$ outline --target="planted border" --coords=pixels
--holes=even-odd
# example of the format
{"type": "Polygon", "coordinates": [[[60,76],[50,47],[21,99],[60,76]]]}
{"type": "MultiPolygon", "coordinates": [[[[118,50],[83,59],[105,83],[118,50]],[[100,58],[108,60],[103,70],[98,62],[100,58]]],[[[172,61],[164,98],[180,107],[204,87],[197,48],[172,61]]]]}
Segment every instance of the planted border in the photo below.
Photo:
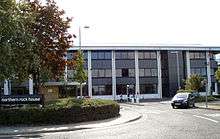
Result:
{"type": "Polygon", "coordinates": [[[98,100],[89,100],[89,102],[83,103],[80,105],[67,105],[56,107],[47,107],[40,109],[36,108],[20,109],[0,110],[0,125],[37,125],[58,124],[64,124],[82,122],[89,121],[106,119],[115,117],[119,115],[120,107],[116,102],[112,101],[107,101],[101,100],[101,104],[100,102],[95,102],[98,100]]]}

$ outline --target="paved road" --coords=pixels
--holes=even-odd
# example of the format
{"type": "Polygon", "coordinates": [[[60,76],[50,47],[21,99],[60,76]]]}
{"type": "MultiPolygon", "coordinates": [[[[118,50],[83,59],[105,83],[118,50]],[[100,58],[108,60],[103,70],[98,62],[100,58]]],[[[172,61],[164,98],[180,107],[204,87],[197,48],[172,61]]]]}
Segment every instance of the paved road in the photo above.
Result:
{"type": "Polygon", "coordinates": [[[215,139],[220,139],[220,111],[200,109],[172,109],[170,105],[166,103],[153,102],[144,103],[144,106],[125,105],[128,107],[130,107],[136,111],[143,114],[143,116],[140,120],[133,122],[121,125],[103,128],[90,129],[75,131],[67,132],[49,133],[32,135],[16,137],[17,136],[11,137],[7,138],[37,138],[58,139],[62,138],[69,139],[67,138],[84,139],[144,139],[150,139],[163,138],[167,139],[171,138],[186,139],[191,138],[204,139],[208,138],[215,139]]]}

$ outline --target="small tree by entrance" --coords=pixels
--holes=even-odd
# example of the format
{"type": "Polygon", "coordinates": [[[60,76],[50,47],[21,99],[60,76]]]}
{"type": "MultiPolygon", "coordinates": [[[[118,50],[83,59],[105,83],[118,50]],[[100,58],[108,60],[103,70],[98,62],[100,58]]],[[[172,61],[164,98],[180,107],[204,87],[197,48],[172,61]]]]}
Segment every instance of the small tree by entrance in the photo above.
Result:
{"type": "Polygon", "coordinates": [[[198,92],[199,89],[203,87],[203,83],[201,82],[205,79],[202,77],[200,76],[202,75],[194,74],[192,75],[188,78],[186,79],[185,84],[185,88],[186,90],[190,90],[198,92]]]}
{"type": "Polygon", "coordinates": [[[77,53],[77,55],[75,63],[74,79],[74,80],[80,84],[80,95],[81,99],[83,95],[82,94],[82,85],[85,81],[86,83],[87,77],[87,75],[85,70],[84,69],[84,65],[83,67],[84,62],[83,53],[80,49],[77,53]]]}
{"type": "Polygon", "coordinates": [[[215,77],[218,82],[220,82],[220,68],[218,68],[218,69],[215,73],[215,77]]]}

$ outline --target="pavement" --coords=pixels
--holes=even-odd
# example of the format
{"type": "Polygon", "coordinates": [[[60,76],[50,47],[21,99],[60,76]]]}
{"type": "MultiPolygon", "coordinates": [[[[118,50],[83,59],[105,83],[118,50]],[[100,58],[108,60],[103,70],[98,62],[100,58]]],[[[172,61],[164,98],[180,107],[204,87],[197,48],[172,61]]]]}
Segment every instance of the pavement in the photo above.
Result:
{"type": "Polygon", "coordinates": [[[216,110],[220,110],[220,101],[212,101],[207,103],[207,107],[206,108],[206,103],[204,102],[200,103],[196,103],[196,107],[204,109],[216,110]]]}
{"type": "Polygon", "coordinates": [[[95,121],[78,123],[74,124],[57,125],[41,126],[24,126],[26,127],[20,126],[22,127],[16,126],[10,126],[8,127],[4,126],[0,126],[0,136],[7,135],[15,135],[30,134],[49,133],[58,132],[77,131],[75,130],[90,129],[106,127],[114,126],[123,124],[138,120],[139,119],[142,117],[142,114],[130,108],[129,105],[123,104],[121,104],[120,115],[118,117],[105,120],[95,121]]]}

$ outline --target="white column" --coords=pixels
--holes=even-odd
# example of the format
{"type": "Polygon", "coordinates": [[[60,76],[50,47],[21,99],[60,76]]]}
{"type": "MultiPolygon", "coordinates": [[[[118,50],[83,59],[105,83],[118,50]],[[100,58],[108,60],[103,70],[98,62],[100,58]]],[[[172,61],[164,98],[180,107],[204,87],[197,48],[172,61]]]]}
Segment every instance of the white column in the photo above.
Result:
{"type": "Polygon", "coordinates": [[[161,55],[160,51],[157,51],[157,62],[158,76],[158,95],[159,93],[161,100],[162,98],[162,77],[161,73],[162,75],[161,70],[161,55]]]}
{"type": "Polygon", "coordinates": [[[112,50],[112,95],[114,100],[116,100],[116,71],[115,58],[115,52],[116,51],[112,50]]]}
{"type": "Polygon", "coordinates": [[[8,80],[4,80],[4,95],[9,95],[9,91],[8,80]]]}
{"type": "Polygon", "coordinates": [[[33,80],[32,75],[29,75],[29,95],[33,95],[33,80]]]}
{"type": "Polygon", "coordinates": [[[190,55],[189,51],[186,51],[186,61],[187,75],[188,79],[189,78],[191,74],[190,63],[190,55]]]}
{"type": "Polygon", "coordinates": [[[207,50],[206,55],[207,69],[207,78],[208,84],[207,85],[208,89],[206,90],[208,90],[208,94],[212,93],[211,92],[211,73],[210,60],[210,55],[208,51],[207,50]]]}
{"type": "Polygon", "coordinates": [[[138,56],[138,52],[139,51],[135,50],[135,74],[136,86],[135,93],[137,101],[138,102],[139,102],[140,92],[139,77],[139,69],[138,56]]]}
{"type": "Polygon", "coordinates": [[[216,80],[215,85],[215,94],[218,95],[218,82],[216,80]]]}
{"type": "Polygon", "coordinates": [[[65,67],[64,80],[67,84],[68,79],[67,72],[67,55],[66,53],[65,60],[66,62],[65,67]]]}
{"type": "Polygon", "coordinates": [[[92,72],[91,69],[92,71],[91,62],[91,51],[88,51],[88,94],[91,98],[92,96],[92,72]]]}

